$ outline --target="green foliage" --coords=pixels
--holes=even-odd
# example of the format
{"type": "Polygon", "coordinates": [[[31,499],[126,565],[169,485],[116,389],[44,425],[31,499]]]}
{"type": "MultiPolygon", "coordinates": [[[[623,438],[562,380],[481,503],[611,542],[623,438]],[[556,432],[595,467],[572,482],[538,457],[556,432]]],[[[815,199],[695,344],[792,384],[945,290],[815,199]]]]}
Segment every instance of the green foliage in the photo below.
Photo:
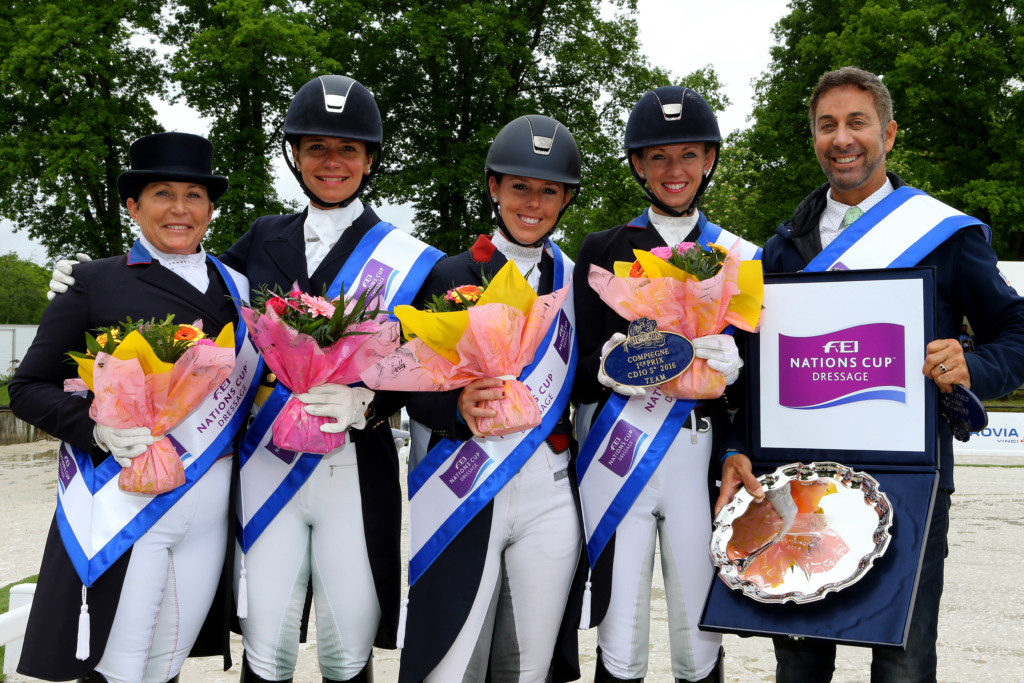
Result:
{"type": "Polygon", "coordinates": [[[670,264],[691,275],[699,281],[703,281],[714,277],[720,270],[729,252],[716,245],[709,245],[706,249],[697,244],[693,246],[681,252],[678,245],[672,245],[670,254],[667,260],[670,264]]]}
{"type": "Polygon", "coordinates": [[[898,129],[896,144],[886,166],[905,180],[995,227],[997,252],[1004,258],[1024,259],[1024,198],[1019,187],[1024,165],[1024,143],[1016,125],[1024,116],[1024,20],[1018,0],[833,0],[793,0],[790,13],[773,30],[780,44],[772,49],[772,64],[756,86],[755,125],[730,139],[705,207],[714,220],[760,243],[768,238],[778,222],[788,217],[805,194],[825,180],[814,157],[806,108],[811,91],[822,73],[851,63],[881,75],[891,92],[898,129]]]}
{"type": "Polygon", "coordinates": [[[43,244],[52,256],[80,250],[97,257],[126,252],[131,233],[115,187],[131,140],[158,130],[149,98],[163,93],[163,74],[153,50],[132,39],[134,33],[153,29],[162,3],[151,0],[110,0],[98,4],[57,0],[13,0],[0,7],[0,119],[0,217],[7,218],[43,244]]]}
{"type": "MultiPolygon", "coordinates": [[[[560,233],[567,251],[572,255],[585,232],[614,225],[624,208],[616,199],[629,195],[628,205],[635,211],[637,194],[628,190],[627,174],[620,160],[623,117],[645,88],[668,82],[668,75],[650,67],[638,47],[634,0],[599,3],[588,0],[512,0],[506,3],[448,2],[437,0],[363,1],[356,4],[362,17],[357,34],[364,39],[351,72],[373,91],[381,105],[385,132],[383,166],[376,184],[379,198],[413,204],[417,232],[424,240],[452,254],[467,248],[478,233],[491,233],[494,228],[483,185],[483,164],[489,144],[503,125],[523,114],[540,113],[556,117],[572,131],[584,157],[583,190],[577,204],[567,211],[560,233]]],[[[325,3],[326,23],[341,27],[352,13],[351,3],[325,3]]],[[[331,40],[349,39],[352,31],[334,31],[331,40]]],[[[343,44],[330,54],[354,53],[343,44]]]]}
{"type": "Polygon", "coordinates": [[[229,177],[230,187],[218,203],[219,212],[203,244],[210,253],[222,252],[247,230],[254,218],[294,209],[279,200],[273,187],[272,158],[281,154],[281,125],[292,94],[315,74],[338,68],[338,64],[321,57],[327,41],[327,27],[321,26],[315,13],[303,11],[299,3],[288,0],[179,0],[172,20],[161,34],[167,43],[178,48],[170,60],[171,75],[181,91],[177,95],[204,116],[213,118],[209,137],[215,148],[214,171],[229,177]]]}
{"type": "Polygon", "coordinates": [[[20,258],[13,251],[0,256],[0,324],[38,324],[47,303],[45,295],[50,277],[50,271],[29,261],[20,258]]]}
{"type": "Polygon", "coordinates": [[[174,323],[174,314],[169,314],[162,320],[134,320],[130,317],[117,325],[98,328],[95,335],[85,332],[86,352],[71,351],[67,354],[75,359],[87,359],[94,358],[100,353],[112,354],[131,332],[138,332],[149,345],[158,359],[166,363],[175,363],[199,339],[207,336],[191,325],[174,323]]]}
{"type": "Polygon", "coordinates": [[[269,310],[273,310],[287,326],[301,334],[309,335],[322,349],[328,347],[344,337],[373,333],[354,329],[360,325],[388,312],[376,307],[381,288],[365,289],[354,299],[342,296],[328,302],[324,297],[312,297],[296,289],[284,294],[278,286],[272,288],[263,285],[253,296],[253,308],[259,313],[265,314],[269,310]],[[325,307],[330,314],[328,318],[325,307]]]}

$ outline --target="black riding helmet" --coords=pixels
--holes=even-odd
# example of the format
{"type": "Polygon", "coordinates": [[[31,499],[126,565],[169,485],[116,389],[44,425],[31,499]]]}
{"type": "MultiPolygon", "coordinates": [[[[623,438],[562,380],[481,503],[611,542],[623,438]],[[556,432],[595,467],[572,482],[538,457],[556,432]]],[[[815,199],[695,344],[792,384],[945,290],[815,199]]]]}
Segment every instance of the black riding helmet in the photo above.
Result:
{"type": "Polygon", "coordinates": [[[329,208],[346,206],[357,197],[379,166],[382,137],[382,124],[379,110],[372,94],[361,84],[350,77],[337,75],[325,75],[313,79],[302,86],[292,99],[284,119],[284,137],[282,147],[287,165],[308,197],[322,206],[329,208]],[[308,189],[294,164],[288,146],[293,145],[298,146],[301,136],[312,135],[358,140],[364,142],[373,159],[370,174],[364,176],[356,192],[350,197],[340,202],[325,202],[308,189]]]}
{"type": "Polygon", "coordinates": [[[679,86],[664,86],[645,93],[630,113],[625,132],[625,146],[628,164],[633,175],[653,204],[671,216],[688,215],[694,210],[712,178],[720,156],[721,136],[717,120],[710,106],[700,95],[691,89],[679,86]],[[640,177],[632,161],[632,154],[642,154],[642,150],[647,147],[692,142],[704,142],[713,144],[716,152],[712,168],[702,180],[692,201],[683,213],[672,209],[659,200],[650,189],[644,178],[640,177]]]}
{"type": "Polygon", "coordinates": [[[504,224],[499,209],[489,191],[489,178],[494,175],[499,181],[501,176],[509,174],[529,178],[560,182],[566,185],[570,193],[570,201],[559,212],[559,219],[578,194],[581,177],[581,160],[577,144],[568,129],[558,121],[546,116],[532,114],[517,118],[503,127],[495,137],[489,149],[485,163],[484,188],[500,229],[507,239],[521,246],[539,246],[547,236],[530,245],[525,245],[515,240],[504,224]]]}

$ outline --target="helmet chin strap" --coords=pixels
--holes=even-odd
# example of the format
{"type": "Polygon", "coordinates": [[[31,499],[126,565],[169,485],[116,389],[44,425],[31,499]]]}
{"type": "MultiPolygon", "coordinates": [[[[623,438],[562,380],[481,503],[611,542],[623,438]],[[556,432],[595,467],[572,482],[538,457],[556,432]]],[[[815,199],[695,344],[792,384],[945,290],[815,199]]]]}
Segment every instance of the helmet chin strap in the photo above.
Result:
{"type": "Polygon", "coordinates": [[[318,196],[308,188],[303,179],[301,173],[294,164],[288,153],[287,142],[282,139],[282,148],[287,165],[295,177],[304,193],[312,202],[316,203],[319,208],[330,209],[349,206],[348,205],[358,197],[361,191],[367,182],[368,176],[365,176],[359,186],[353,194],[345,200],[337,202],[331,202],[324,200],[318,196]]]}

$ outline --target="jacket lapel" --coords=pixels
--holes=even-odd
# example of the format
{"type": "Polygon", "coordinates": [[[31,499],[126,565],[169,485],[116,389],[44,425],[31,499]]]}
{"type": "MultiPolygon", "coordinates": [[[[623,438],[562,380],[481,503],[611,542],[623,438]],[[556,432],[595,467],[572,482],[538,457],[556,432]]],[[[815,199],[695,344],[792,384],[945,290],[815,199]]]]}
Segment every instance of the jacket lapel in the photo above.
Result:
{"type": "Polygon", "coordinates": [[[304,233],[303,228],[307,211],[300,213],[290,222],[282,226],[274,236],[268,238],[264,243],[265,251],[281,272],[282,276],[281,280],[285,289],[289,288],[293,282],[297,282],[303,291],[309,291],[309,279],[306,266],[304,233]]]}
{"type": "MultiPolygon", "coordinates": [[[[204,315],[215,320],[223,317],[220,308],[214,308],[209,298],[172,271],[154,261],[148,264],[140,263],[131,267],[138,270],[138,280],[167,293],[183,302],[196,311],[199,316],[204,315]]],[[[176,321],[182,323],[192,323],[190,321],[176,321]]]]}

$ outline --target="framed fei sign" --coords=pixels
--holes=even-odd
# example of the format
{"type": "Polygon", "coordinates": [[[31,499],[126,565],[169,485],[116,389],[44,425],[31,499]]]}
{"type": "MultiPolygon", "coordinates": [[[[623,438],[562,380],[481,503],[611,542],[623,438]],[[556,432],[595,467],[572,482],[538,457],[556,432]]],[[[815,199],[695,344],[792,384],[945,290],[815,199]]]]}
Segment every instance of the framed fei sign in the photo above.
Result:
{"type": "Polygon", "coordinates": [[[920,269],[837,271],[766,276],[761,332],[753,338],[750,379],[752,383],[753,449],[756,461],[788,462],[830,459],[852,466],[936,468],[935,392],[921,372],[927,343],[933,338],[933,284],[931,271],[920,269]]]}
{"type": "Polygon", "coordinates": [[[715,577],[700,624],[702,629],[751,635],[789,635],[861,645],[905,646],[938,480],[936,387],[922,375],[926,346],[934,337],[934,281],[931,269],[890,269],[766,275],[760,334],[750,336],[747,350],[748,412],[752,461],[757,475],[789,463],[834,462],[872,475],[892,505],[892,538],[887,550],[858,581],[817,601],[804,604],[770,604],[754,600],[715,577]]]}

